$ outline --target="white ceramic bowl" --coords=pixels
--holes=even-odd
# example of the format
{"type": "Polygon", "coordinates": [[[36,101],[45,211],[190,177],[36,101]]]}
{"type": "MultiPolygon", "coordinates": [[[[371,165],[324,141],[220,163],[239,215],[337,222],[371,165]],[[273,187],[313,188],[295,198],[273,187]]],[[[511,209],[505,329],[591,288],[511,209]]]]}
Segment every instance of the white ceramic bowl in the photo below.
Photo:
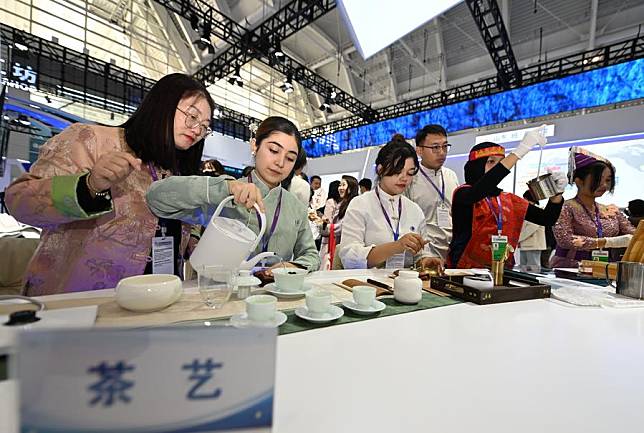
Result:
{"type": "Polygon", "coordinates": [[[307,270],[295,268],[276,268],[272,270],[277,288],[286,292],[296,292],[302,290],[304,280],[308,272],[307,270]]]}
{"type": "Polygon", "coordinates": [[[124,278],[118,282],[116,289],[116,303],[125,309],[138,312],[150,312],[159,310],[167,307],[179,299],[183,291],[181,281],[176,275],[162,274],[151,274],[124,278]]]}

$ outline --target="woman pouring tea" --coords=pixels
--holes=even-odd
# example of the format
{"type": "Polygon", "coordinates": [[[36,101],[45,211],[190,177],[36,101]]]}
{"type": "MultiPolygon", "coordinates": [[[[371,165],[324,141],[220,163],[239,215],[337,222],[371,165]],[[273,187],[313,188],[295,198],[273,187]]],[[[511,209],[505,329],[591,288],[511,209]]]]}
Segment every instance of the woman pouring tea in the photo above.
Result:
{"type": "MultiPolygon", "coordinates": [[[[544,210],[516,195],[504,192],[497,185],[509,174],[512,167],[536,145],[544,146],[546,141],[542,128],[527,132],[517,148],[507,156],[503,147],[491,142],[480,143],[470,150],[469,157],[464,169],[466,183],[454,192],[452,209],[453,229],[453,237],[448,255],[448,263],[449,267],[468,268],[479,268],[490,266],[492,261],[492,242],[503,243],[516,249],[524,219],[539,225],[553,225],[558,219],[563,201],[562,194],[566,181],[563,173],[553,173],[553,179],[557,185],[559,193],[551,198],[544,210]]],[[[510,259],[505,265],[511,266],[514,260],[510,259]]]]}

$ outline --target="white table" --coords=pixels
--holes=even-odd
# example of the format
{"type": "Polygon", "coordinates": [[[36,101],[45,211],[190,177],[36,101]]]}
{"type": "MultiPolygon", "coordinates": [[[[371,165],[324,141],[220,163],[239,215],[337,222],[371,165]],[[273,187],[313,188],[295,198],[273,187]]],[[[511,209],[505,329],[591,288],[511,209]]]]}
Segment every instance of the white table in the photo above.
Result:
{"type": "MultiPolygon", "coordinates": [[[[462,304],[286,335],[278,338],[274,431],[279,433],[354,432],[567,432],[638,432],[644,430],[644,414],[641,401],[644,385],[644,309],[615,310],[570,307],[548,299],[487,306],[462,304]]],[[[0,382],[0,432],[15,432],[14,382],[0,382]]]]}

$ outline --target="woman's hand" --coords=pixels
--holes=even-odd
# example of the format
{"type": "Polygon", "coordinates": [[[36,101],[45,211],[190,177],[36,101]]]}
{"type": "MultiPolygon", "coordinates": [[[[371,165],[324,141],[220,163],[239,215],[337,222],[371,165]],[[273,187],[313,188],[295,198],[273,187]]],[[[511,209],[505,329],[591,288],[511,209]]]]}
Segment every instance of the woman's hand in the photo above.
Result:
{"type": "Polygon", "coordinates": [[[252,209],[255,204],[258,204],[261,212],[265,212],[265,208],[263,202],[262,194],[258,187],[252,183],[236,181],[237,180],[230,180],[228,184],[229,193],[234,196],[234,202],[238,204],[243,205],[248,209],[252,209]]]}
{"type": "Polygon", "coordinates": [[[419,235],[415,233],[407,233],[397,240],[396,242],[399,246],[401,253],[405,251],[411,251],[414,255],[421,251],[423,247],[427,242],[419,235]]]}
{"type": "Polygon", "coordinates": [[[122,181],[134,170],[140,170],[142,161],[129,153],[121,151],[115,151],[103,155],[99,158],[91,169],[91,172],[87,180],[91,192],[98,192],[110,189],[113,185],[122,181]]]}

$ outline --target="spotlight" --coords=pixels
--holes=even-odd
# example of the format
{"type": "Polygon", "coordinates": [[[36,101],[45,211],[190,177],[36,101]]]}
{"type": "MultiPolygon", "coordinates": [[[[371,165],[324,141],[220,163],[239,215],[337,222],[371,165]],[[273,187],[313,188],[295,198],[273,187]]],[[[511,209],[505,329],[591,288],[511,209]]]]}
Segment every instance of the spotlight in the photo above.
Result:
{"type": "Polygon", "coordinates": [[[336,91],[332,91],[330,94],[330,99],[332,100],[336,100],[334,99],[338,96],[337,95],[336,91]]]}
{"type": "Polygon", "coordinates": [[[24,39],[20,34],[16,34],[16,38],[14,42],[14,47],[20,51],[21,51],[25,52],[29,50],[29,48],[24,39]]]}
{"type": "Polygon", "coordinates": [[[213,109],[213,118],[219,119],[220,118],[222,114],[220,109],[218,107],[215,107],[214,111],[213,109]]]}
{"type": "Polygon", "coordinates": [[[331,108],[332,101],[331,101],[329,97],[327,97],[322,104],[321,104],[319,108],[321,111],[325,111],[326,113],[330,114],[333,112],[331,108]]]}
{"type": "Polygon", "coordinates": [[[47,103],[52,103],[52,102],[51,98],[47,95],[45,97],[47,103]]]}
{"type": "Polygon", "coordinates": [[[292,83],[292,75],[288,74],[285,81],[280,87],[284,93],[289,94],[293,92],[294,91],[294,87],[292,83]]]}
{"type": "Polygon", "coordinates": [[[210,22],[205,22],[203,26],[203,31],[202,31],[200,40],[205,43],[207,44],[211,44],[210,38],[212,26],[210,22]]]}
{"type": "Polygon", "coordinates": [[[243,80],[240,74],[240,66],[236,67],[234,75],[229,78],[228,81],[231,85],[238,85],[239,87],[243,87],[243,80]]]}
{"type": "Polygon", "coordinates": [[[281,47],[281,42],[278,42],[275,47],[275,49],[274,56],[279,60],[281,60],[285,55],[281,47]]]}
{"type": "Polygon", "coordinates": [[[190,15],[190,24],[192,29],[196,32],[199,30],[199,20],[196,14],[194,14],[194,13],[190,15]]]}

